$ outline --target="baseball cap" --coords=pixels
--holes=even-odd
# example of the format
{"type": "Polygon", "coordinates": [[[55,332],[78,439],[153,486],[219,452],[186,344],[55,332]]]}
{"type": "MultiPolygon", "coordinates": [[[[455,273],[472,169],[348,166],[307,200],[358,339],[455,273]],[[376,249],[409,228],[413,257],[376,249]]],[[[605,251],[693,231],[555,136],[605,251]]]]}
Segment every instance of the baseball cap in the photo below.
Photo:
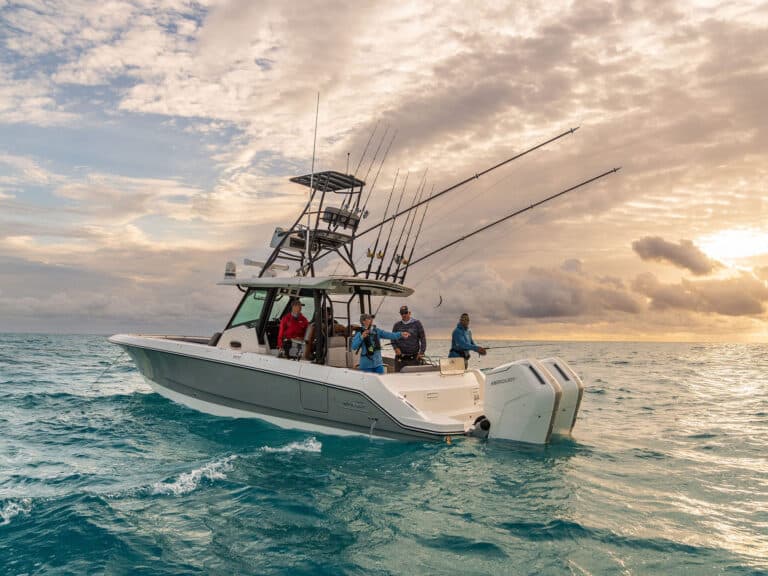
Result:
{"type": "Polygon", "coordinates": [[[410,312],[408,306],[406,305],[404,305],[400,307],[400,315],[405,314],[410,312]]]}

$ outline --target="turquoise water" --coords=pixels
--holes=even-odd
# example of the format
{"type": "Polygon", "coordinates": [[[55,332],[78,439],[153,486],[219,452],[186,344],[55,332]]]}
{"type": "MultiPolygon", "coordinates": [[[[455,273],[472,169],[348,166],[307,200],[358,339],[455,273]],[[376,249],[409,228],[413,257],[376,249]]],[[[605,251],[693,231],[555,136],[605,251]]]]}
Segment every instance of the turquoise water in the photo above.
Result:
{"type": "Polygon", "coordinates": [[[153,394],[120,350],[96,336],[0,335],[0,574],[682,574],[768,574],[768,345],[569,343],[491,351],[482,367],[526,356],[560,355],[585,378],[586,391],[574,439],[539,449],[466,439],[444,444],[341,438],[279,429],[256,420],[223,419],[196,413],[153,394]]]}

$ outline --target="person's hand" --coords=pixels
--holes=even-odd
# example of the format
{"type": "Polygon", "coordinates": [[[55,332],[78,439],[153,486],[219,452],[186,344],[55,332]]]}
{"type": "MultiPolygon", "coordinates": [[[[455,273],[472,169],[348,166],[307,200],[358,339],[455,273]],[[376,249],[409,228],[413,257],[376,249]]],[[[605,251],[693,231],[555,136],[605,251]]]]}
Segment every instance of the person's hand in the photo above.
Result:
{"type": "Polygon", "coordinates": [[[416,355],[417,360],[422,360],[424,356],[424,354],[422,353],[417,353],[417,357],[416,355]]]}
{"type": "Polygon", "coordinates": [[[370,332],[368,329],[364,329],[362,333],[362,337],[365,338],[369,336],[370,332]]]}
{"type": "Polygon", "coordinates": [[[406,332],[400,332],[401,338],[408,339],[410,337],[410,333],[406,332]]]}
{"type": "Polygon", "coordinates": [[[401,350],[399,348],[395,347],[394,346],[394,351],[396,356],[401,356],[401,350]]]}
{"type": "Polygon", "coordinates": [[[486,349],[482,347],[478,347],[478,353],[482,356],[486,355],[487,353],[486,349]]]}

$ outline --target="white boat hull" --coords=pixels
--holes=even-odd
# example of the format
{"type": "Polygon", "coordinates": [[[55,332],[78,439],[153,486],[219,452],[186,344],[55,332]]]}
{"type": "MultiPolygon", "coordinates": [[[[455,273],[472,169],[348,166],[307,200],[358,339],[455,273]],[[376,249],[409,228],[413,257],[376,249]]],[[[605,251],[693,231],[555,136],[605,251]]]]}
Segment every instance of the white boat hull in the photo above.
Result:
{"type": "MultiPolygon", "coordinates": [[[[199,339],[161,336],[115,335],[109,339],[124,348],[153,389],[165,397],[199,411],[219,416],[258,418],[281,427],[338,435],[369,435],[397,439],[443,440],[469,434],[537,444],[547,443],[552,435],[563,389],[544,365],[534,361],[522,361],[491,370],[487,376],[478,370],[446,374],[436,371],[381,375],[275,357],[271,355],[206,345],[199,339]],[[537,381],[526,367],[534,363],[545,384],[537,381]],[[484,418],[490,423],[490,430],[478,423],[484,418]]],[[[572,411],[571,426],[576,414],[572,411]]]]}

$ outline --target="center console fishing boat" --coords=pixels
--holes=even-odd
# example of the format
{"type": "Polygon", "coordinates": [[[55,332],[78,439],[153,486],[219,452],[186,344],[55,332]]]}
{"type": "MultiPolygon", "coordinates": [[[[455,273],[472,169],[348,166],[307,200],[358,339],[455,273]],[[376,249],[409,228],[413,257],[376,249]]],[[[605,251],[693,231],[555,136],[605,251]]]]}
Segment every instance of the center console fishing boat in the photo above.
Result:
{"type": "Polygon", "coordinates": [[[382,298],[408,298],[414,291],[404,284],[408,270],[421,261],[458,242],[617,170],[613,169],[510,214],[423,256],[413,257],[429,202],[539,147],[572,133],[572,129],[440,192],[425,197],[423,179],[409,206],[400,211],[400,204],[387,216],[396,187],[394,183],[381,221],[362,231],[370,193],[364,198],[365,182],[353,175],[327,170],[291,179],[310,190],[310,198],[291,228],[277,228],[271,241],[272,252],[265,262],[246,262],[260,266],[259,276],[242,277],[233,263],[228,263],[222,284],[243,291],[242,299],[224,328],[210,338],[161,335],[117,334],[109,339],[128,353],[155,392],[192,408],[215,415],[258,418],[283,427],[334,434],[364,434],[390,438],[447,440],[466,435],[540,444],[572,433],[585,387],[576,372],[560,358],[522,359],[485,370],[465,368],[464,358],[446,358],[394,372],[392,359],[386,357],[387,373],[377,374],[358,370],[359,354],[350,348],[360,313],[374,313],[382,298]],[[298,298],[310,323],[303,337],[293,340],[287,355],[278,346],[279,322],[298,298]],[[342,275],[315,275],[330,258],[337,258],[348,271],[342,275]],[[354,244],[370,234],[361,265],[354,244]],[[286,273],[292,266],[294,275],[277,275],[286,273]]]}

